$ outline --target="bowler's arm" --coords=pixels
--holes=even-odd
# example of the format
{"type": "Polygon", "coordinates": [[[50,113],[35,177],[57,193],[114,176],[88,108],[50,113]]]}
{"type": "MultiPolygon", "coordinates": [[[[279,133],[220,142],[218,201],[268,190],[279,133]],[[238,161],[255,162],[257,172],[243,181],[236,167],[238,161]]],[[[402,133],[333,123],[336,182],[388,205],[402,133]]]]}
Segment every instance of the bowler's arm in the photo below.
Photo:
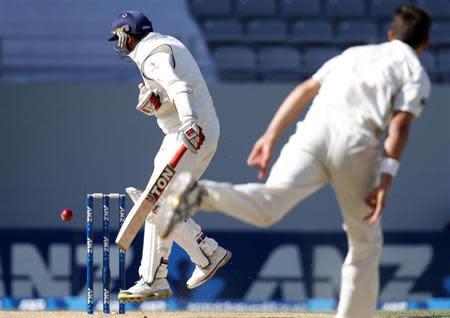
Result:
{"type": "MultiPolygon", "coordinates": [[[[388,135],[384,143],[384,158],[391,158],[399,161],[400,158],[407,144],[410,130],[414,117],[414,115],[410,112],[399,111],[395,113],[390,123],[388,131],[388,135]]],[[[366,201],[368,205],[372,208],[372,212],[364,218],[366,221],[372,224],[378,221],[384,208],[388,191],[394,178],[391,174],[383,173],[382,172],[379,185],[367,196],[366,201]]]]}
{"type": "Polygon", "coordinates": [[[283,134],[287,128],[303,111],[307,104],[318,94],[320,87],[320,83],[312,78],[303,82],[295,87],[282,103],[276,113],[265,132],[264,135],[270,136],[270,138],[276,142],[283,134]]]}
{"type": "Polygon", "coordinates": [[[395,113],[393,117],[389,126],[387,139],[385,139],[384,148],[384,156],[392,158],[399,160],[405,148],[408,141],[409,134],[410,128],[414,119],[413,113],[400,111],[395,113]]]}
{"type": "Polygon", "coordinates": [[[296,119],[306,106],[318,93],[321,85],[317,80],[312,78],[303,82],[294,88],[282,103],[276,113],[263,135],[256,142],[247,160],[248,164],[256,167],[260,170],[258,178],[263,179],[266,175],[272,155],[274,146],[279,139],[290,124],[296,119]]]}

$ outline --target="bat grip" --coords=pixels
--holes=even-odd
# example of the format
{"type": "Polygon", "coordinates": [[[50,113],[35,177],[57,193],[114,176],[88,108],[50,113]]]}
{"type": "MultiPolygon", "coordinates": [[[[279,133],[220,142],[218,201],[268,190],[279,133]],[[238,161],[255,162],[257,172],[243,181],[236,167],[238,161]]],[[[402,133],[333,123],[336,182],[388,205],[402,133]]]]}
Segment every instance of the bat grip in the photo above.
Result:
{"type": "Polygon", "coordinates": [[[172,168],[175,168],[178,164],[181,159],[187,150],[186,146],[184,144],[180,146],[180,147],[173,157],[170,161],[169,163],[172,168]]]}

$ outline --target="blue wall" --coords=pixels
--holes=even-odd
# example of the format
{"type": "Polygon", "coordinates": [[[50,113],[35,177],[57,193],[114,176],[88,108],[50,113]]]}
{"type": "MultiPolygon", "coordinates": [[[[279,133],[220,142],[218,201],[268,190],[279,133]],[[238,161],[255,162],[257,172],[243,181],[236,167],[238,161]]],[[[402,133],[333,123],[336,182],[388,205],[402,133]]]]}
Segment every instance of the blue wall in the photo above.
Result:
{"type": "MultiPolygon", "coordinates": [[[[154,120],[135,111],[137,88],[129,85],[56,85],[0,85],[0,142],[2,146],[0,190],[2,194],[0,228],[16,227],[61,228],[83,228],[85,215],[83,203],[85,194],[89,192],[118,192],[131,185],[144,187],[152,170],[153,158],[163,137],[154,120]],[[62,223],[59,219],[59,211],[66,206],[72,208],[77,216],[72,223],[62,223]]],[[[414,125],[408,147],[404,156],[400,172],[390,195],[383,222],[387,230],[441,230],[450,219],[450,169],[449,86],[437,86],[423,115],[414,125]]],[[[245,160],[255,140],[264,129],[279,104],[294,85],[221,84],[211,87],[222,128],[219,148],[206,176],[213,179],[236,182],[256,181],[256,170],[246,167],[245,160]]],[[[331,189],[325,188],[298,206],[283,220],[269,230],[310,230],[340,230],[341,218],[331,189]]],[[[200,214],[196,216],[207,229],[230,230],[253,228],[218,214],[200,214]]]]}

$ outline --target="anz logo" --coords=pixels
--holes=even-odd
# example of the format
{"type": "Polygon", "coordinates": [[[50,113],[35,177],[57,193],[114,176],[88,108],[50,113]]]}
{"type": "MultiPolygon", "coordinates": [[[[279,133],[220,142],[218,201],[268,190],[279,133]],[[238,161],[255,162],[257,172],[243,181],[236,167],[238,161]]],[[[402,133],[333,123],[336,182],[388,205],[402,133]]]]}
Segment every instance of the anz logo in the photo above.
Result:
{"type": "MultiPolygon", "coordinates": [[[[255,264],[256,275],[248,285],[240,286],[241,290],[246,290],[241,299],[248,301],[269,301],[275,299],[286,301],[298,301],[307,298],[337,298],[339,291],[341,265],[345,256],[339,248],[331,244],[318,244],[308,247],[310,254],[303,255],[301,246],[293,244],[283,244],[274,248],[261,265],[255,264]]],[[[78,271],[83,277],[86,266],[86,244],[73,246],[69,243],[55,243],[48,246],[45,252],[38,246],[32,243],[13,243],[10,247],[11,253],[7,263],[0,261],[0,298],[7,295],[18,298],[35,297],[58,297],[62,295],[73,295],[84,296],[86,291],[85,281],[73,281],[73,272],[78,271]]],[[[380,264],[381,271],[389,271],[389,275],[385,275],[380,289],[380,300],[432,297],[431,292],[418,292],[414,290],[415,285],[429,267],[433,258],[433,246],[428,244],[413,245],[407,244],[393,244],[384,246],[380,264]]],[[[210,282],[209,289],[198,289],[199,294],[191,295],[192,299],[209,299],[219,297],[220,291],[228,286],[227,278],[219,275],[210,282]]],[[[94,284],[95,298],[102,298],[102,244],[97,244],[92,247],[94,251],[94,284]]],[[[188,276],[184,276],[177,265],[176,252],[168,266],[172,266],[172,279],[178,280],[184,284],[188,276]]],[[[118,283],[118,261],[111,261],[111,273],[112,287],[118,283]]],[[[135,262],[133,249],[129,249],[126,258],[126,267],[135,262]]],[[[119,252],[116,246],[111,246],[111,260],[118,260],[119,252]]],[[[185,257],[185,254],[180,252],[178,258],[185,257]]]]}
{"type": "MultiPolygon", "coordinates": [[[[297,245],[281,245],[273,250],[260,268],[256,278],[246,291],[244,299],[248,301],[271,301],[276,294],[284,301],[297,301],[307,298],[337,298],[339,294],[341,265],[345,257],[337,247],[330,245],[317,245],[313,247],[312,256],[312,264],[307,268],[303,268],[305,263],[302,256],[301,248],[297,245]],[[307,280],[305,276],[307,270],[313,279],[307,280]]],[[[414,285],[431,263],[433,256],[433,249],[431,245],[425,244],[421,245],[390,245],[384,246],[380,264],[380,268],[387,267],[396,268],[393,276],[380,289],[380,300],[404,299],[414,297],[430,297],[432,293],[417,293],[413,291],[414,285]]]]}
{"type": "MultiPolygon", "coordinates": [[[[11,245],[10,272],[10,281],[6,282],[4,272],[3,263],[0,261],[0,298],[7,296],[7,286],[11,286],[8,293],[11,297],[20,298],[49,297],[61,297],[61,295],[73,295],[84,296],[86,292],[85,279],[81,284],[77,281],[78,286],[74,286],[73,276],[73,272],[79,271],[84,278],[86,266],[86,244],[79,244],[74,247],[72,244],[56,243],[49,246],[44,258],[42,251],[39,247],[31,243],[16,243],[11,245]]],[[[95,295],[89,294],[90,297],[100,298],[102,294],[102,244],[97,244],[93,245],[92,241],[87,245],[94,250],[94,287],[95,295]]],[[[112,286],[118,282],[119,264],[118,266],[119,252],[118,247],[114,246],[111,248],[110,263],[112,286]]],[[[126,268],[134,261],[133,249],[127,250],[126,261],[126,268]]]]}

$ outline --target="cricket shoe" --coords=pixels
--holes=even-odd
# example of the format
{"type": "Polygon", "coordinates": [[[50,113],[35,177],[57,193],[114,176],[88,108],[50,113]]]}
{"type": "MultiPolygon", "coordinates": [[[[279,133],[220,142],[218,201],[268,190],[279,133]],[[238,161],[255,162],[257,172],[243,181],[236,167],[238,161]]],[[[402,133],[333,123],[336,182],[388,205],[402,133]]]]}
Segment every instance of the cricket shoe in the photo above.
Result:
{"type": "Polygon", "coordinates": [[[187,287],[190,289],[196,288],[204,283],[214,276],[217,271],[222,267],[227,264],[233,254],[229,251],[219,246],[218,246],[214,253],[208,257],[209,261],[209,265],[202,267],[196,265],[195,269],[191,277],[187,282],[187,287]]]}
{"type": "Polygon", "coordinates": [[[119,301],[130,302],[142,302],[148,300],[153,300],[166,298],[171,296],[172,294],[169,284],[166,278],[157,278],[151,283],[146,283],[142,277],[140,280],[136,282],[133,286],[126,290],[120,290],[118,297],[119,301]]]}
{"type": "Polygon", "coordinates": [[[202,199],[207,193],[203,187],[199,185],[197,181],[193,179],[191,174],[187,172],[183,172],[175,179],[168,192],[166,201],[161,206],[156,219],[156,228],[161,238],[166,238],[170,235],[177,224],[192,216],[193,212],[200,206],[202,199]]]}

